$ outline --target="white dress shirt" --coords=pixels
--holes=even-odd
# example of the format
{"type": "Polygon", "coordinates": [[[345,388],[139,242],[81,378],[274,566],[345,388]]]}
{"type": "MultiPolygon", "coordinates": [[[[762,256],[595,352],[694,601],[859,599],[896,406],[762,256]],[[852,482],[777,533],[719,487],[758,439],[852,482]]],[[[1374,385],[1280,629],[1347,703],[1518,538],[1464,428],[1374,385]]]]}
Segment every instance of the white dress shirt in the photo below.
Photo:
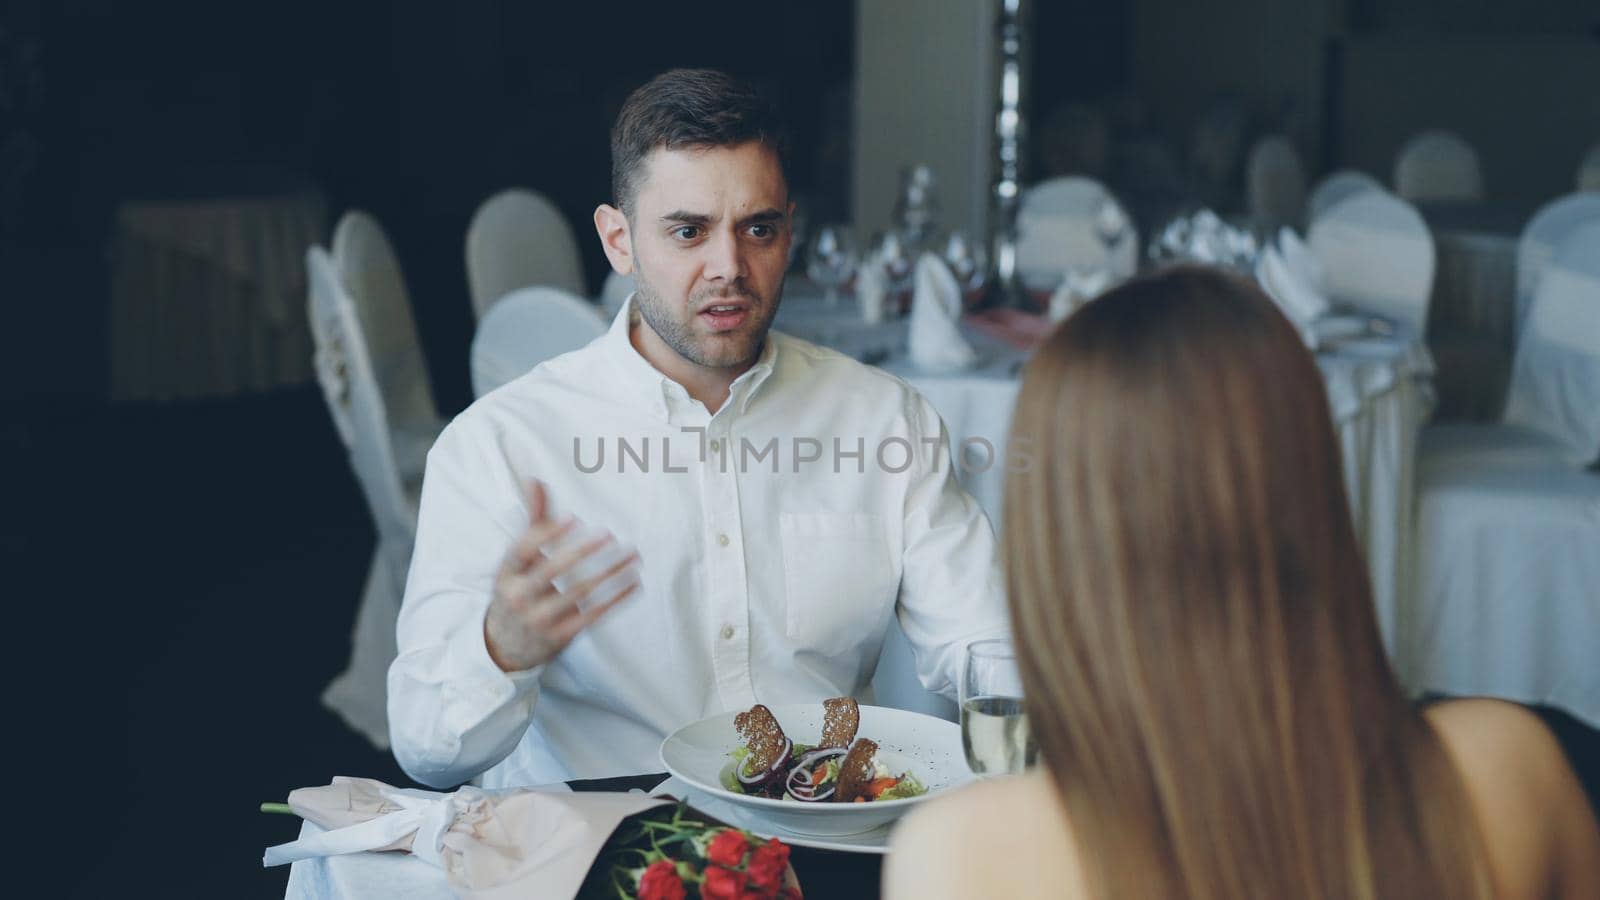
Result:
{"type": "Polygon", "coordinates": [[[476,778],[489,788],[658,771],[660,740],[685,724],[719,712],[853,694],[867,700],[890,616],[896,614],[915,652],[918,677],[927,688],[953,698],[967,642],[1008,632],[992,528],[978,504],[957,483],[942,422],[933,408],[903,381],[832,351],[772,331],[756,364],[737,379],[716,415],[641,358],[629,340],[630,303],[594,343],[549,361],[474,403],[444,430],[428,456],[414,552],[398,626],[398,656],[388,675],[390,737],[401,766],[420,783],[443,787],[476,778]],[[641,553],[640,590],[578,636],[554,661],[527,672],[503,673],[488,656],[482,628],[494,578],[508,547],[527,528],[526,481],[544,481],[552,509],[611,532],[641,553]]]}

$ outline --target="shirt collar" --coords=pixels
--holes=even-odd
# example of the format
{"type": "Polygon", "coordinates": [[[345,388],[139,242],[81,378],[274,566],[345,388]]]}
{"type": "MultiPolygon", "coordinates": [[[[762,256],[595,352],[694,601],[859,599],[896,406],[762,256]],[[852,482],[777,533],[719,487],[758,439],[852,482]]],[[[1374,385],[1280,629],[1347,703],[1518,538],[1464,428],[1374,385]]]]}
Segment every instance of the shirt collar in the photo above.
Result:
{"type": "MultiPolygon", "coordinates": [[[[620,386],[627,401],[640,406],[662,420],[671,420],[672,395],[687,396],[685,389],[653,366],[638,352],[631,342],[630,327],[634,297],[631,293],[615,317],[603,341],[606,353],[615,363],[620,386]]],[[[773,372],[777,359],[779,336],[769,329],[760,355],[754,365],[735,379],[723,409],[733,406],[740,415],[744,414],[757,391],[773,372]]]]}

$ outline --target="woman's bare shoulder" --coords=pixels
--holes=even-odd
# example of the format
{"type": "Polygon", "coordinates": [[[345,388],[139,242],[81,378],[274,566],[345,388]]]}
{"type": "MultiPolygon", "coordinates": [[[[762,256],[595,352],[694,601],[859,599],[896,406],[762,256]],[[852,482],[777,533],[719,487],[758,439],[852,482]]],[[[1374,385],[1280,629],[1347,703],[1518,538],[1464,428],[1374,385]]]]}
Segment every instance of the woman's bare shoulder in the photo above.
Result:
{"type": "Polygon", "coordinates": [[[884,897],[922,897],[1023,896],[1026,889],[1043,890],[1047,896],[1071,898],[1084,895],[1067,887],[1081,881],[1069,826],[1052,783],[1040,772],[977,782],[922,804],[895,827],[884,872],[884,897]]]}
{"type": "MultiPolygon", "coordinates": [[[[1447,701],[1430,706],[1424,714],[1455,764],[1469,796],[1502,892],[1512,896],[1543,892],[1554,884],[1600,891],[1600,833],[1587,798],[1555,736],[1537,715],[1516,703],[1476,698],[1447,701]]],[[[1560,896],[1587,896],[1561,891],[1560,896]]]]}

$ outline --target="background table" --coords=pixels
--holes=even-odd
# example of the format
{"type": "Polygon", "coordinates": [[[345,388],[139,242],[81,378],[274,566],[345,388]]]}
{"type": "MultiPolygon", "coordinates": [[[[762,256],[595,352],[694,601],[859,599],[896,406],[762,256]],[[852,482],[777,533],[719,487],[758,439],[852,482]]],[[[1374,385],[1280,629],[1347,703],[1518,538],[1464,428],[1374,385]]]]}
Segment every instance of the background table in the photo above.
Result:
{"type": "MultiPolygon", "coordinates": [[[[1413,577],[1411,560],[1414,553],[1414,460],[1421,427],[1430,417],[1435,401],[1432,384],[1435,364],[1417,332],[1401,324],[1396,334],[1334,343],[1317,353],[1343,458],[1345,482],[1357,535],[1370,569],[1379,623],[1392,658],[1397,647],[1407,646],[1396,637],[1405,626],[1403,610],[1413,577]]],[[[1019,385],[1019,370],[1028,353],[966,327],[965,332],[982,360],[975,368],[954,374],[922,372],[883,326],[872,326],[870,340],[857,334],[839,342],[836,348],[861,358],[869,352],[882,368],[908,381],[940,412],[950,435],[952,453],[966,457],[957,461],[959,477],[1000,530],[1007,438],[1019,385]]],[[[878,700],[938,714],[942,700],[901,679],[878,684],[878,700]]],[[[896,671],[910,651],[893,628],[880,667],[896,671]]],[[[831,333],[849,335],[854,303],[842,303],[832,314],[831,333]]],[[[783,302],[814,303],[813,288],[803,281],[792,285],[783,302]]],[[[822,315],[811,307],[804,322],[818,334],[822,315]]],[[[787,331],[782,307],[775,327],[787,331]]],[[[904,319],[891,323],[904,331],[904,319]]]]}
{"type": "MultiPolygon", "coordinates": [[[[300,861],[292,864],[286,897],[298,900],[453,900],[454,896],[442,871],[406,853],[382,853],[368,852],[300,861]]],[[[791,848],[791,862],[807,898],[875,898],[879,897],[882,855],[846,853],[795,846],[791,848]]],[[[668,777],[665,773],[608,779],[568,781],[572,791],[649,791],[668,777]]],[[[300,836],[318,832],[317,826],[304,822],[300,836]]]]}
{"type": "Polygon", "coordinates": [[[312,344],[306,312],[305,252],[310,245],[326,241],[327,204],[316,188],[286,174],[257,171],[201,173],[118,206],[113,224],[110,329],[110,395],[113,400],[159,400],[226,395],[309,383],[312,377],[312,344]]]}

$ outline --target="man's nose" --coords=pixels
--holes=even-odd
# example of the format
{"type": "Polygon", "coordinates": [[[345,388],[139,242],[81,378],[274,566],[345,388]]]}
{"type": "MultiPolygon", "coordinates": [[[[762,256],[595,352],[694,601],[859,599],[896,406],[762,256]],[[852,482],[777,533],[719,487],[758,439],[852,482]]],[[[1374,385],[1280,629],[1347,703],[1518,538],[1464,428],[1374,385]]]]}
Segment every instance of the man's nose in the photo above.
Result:
{"type": "Polygon", "coordinates": [[[735,281],[745,274],[744,268],[743,249],[735,232],[731,230],[715,232],[706,245],[707,255],[704,270],[704,277],[708,280],[735,281]]]}

